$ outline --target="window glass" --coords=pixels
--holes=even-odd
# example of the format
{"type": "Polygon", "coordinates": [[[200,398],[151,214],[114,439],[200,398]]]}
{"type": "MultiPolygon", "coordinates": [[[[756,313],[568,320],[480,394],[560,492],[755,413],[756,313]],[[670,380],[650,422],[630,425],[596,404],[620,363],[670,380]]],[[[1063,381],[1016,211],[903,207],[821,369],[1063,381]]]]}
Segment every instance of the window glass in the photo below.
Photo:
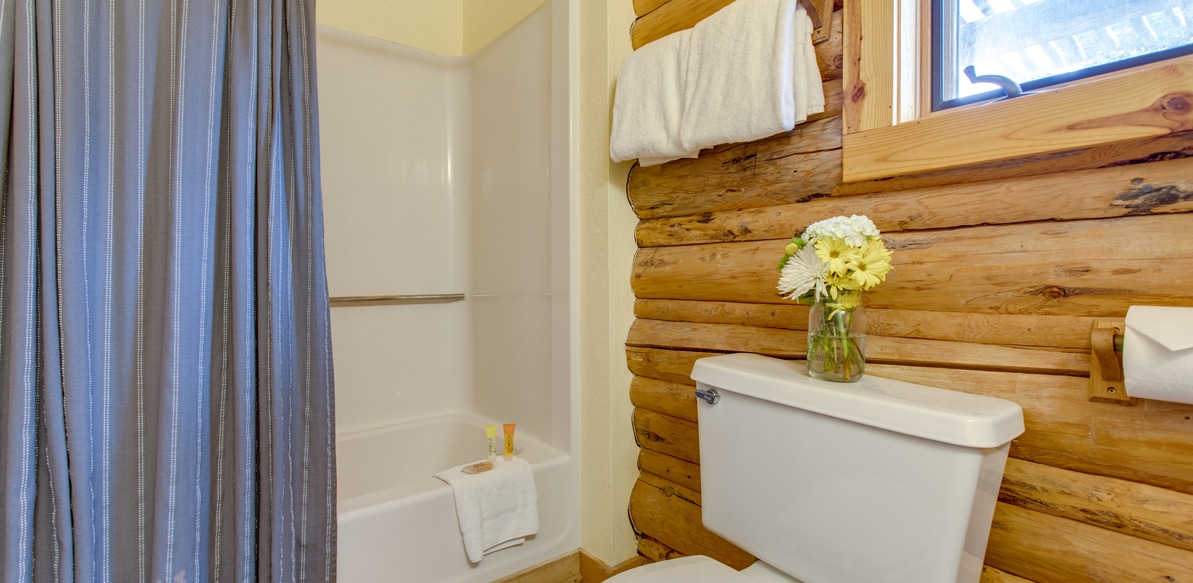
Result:
{"type": "Polygon", "coordinates": [[[1028,90],[1109,72],[1193,52],[1193,0],[933,0],[933,111],[1003,95],[996,86],[983,83],[973,84],[963,73],[964,67],[973,66],[977,76],[998,75],[1010,78],[1028,90]]]}

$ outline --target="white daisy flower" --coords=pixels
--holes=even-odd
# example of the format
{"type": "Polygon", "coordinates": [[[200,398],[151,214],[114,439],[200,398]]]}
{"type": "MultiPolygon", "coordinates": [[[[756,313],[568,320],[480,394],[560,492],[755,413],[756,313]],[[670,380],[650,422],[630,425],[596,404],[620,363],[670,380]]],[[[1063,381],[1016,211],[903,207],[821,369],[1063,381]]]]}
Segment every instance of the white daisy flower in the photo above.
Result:
{"type": "Polygon", "coordinates": [[[782,270],[777,289],[788,299],[796,300],[805,293],[815,288],[817,297],[826,295],[825,279],[828,273],[828,265],[817,256],[813,247],[809,244],[792,256],[782,270]]]}

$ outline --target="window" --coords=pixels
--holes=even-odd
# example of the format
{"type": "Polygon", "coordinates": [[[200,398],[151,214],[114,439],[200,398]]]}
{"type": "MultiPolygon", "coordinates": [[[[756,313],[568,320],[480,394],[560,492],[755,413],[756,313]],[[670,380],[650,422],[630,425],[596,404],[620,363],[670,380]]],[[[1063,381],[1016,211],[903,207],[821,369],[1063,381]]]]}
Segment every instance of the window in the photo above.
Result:
{"type": "MultiPolygon", "coordinates": [[[[1162,52],[1155,62],[1037,89],[1018,98],[987,100],[937,111],[932,111],[931,68],[931,0],[849,0],[844,4],[844,133],[842,147],[843,177],[846,182],[871,180],[1006,160],[1024,159],[1135,140],[1193,132],[1193,53],[1176,56],[1162,52]]],[[[1169,35],[1164,26],[1184,26],[1183,42],[1188,45],[1193,0],[971,0],[989,23],[1002,20],[996,17],[1056,4],[1083,18],[1118,18],[1109,24],[1090,25],[1113,46],[1108,26],[1124,47],[1127,43],[1127,20],[1136,35],[1169,35]],[[1092,10],[1103,4],[1114,4],[1103,10],[1092,10]],[[1017,9],[997,12],[994,6],[1017,9]]],[[[1018,42],[1018,53],[1026,56],[1026,48],[1058,37],[1042,40],[1018,42]]],[[[1040,28],[1024,21],[1017,26],[1030,31],[1040,28]]]]}
{"type": "Polygon", "coordinates": [[[962,71],[972,65],[977,76],[994,75],[1010,78],[1027,91],[1193,53],[1193,0],[932,0],[932,111],[1003,96],[1003,91],[991,84],[973,84],[962,71]]]}

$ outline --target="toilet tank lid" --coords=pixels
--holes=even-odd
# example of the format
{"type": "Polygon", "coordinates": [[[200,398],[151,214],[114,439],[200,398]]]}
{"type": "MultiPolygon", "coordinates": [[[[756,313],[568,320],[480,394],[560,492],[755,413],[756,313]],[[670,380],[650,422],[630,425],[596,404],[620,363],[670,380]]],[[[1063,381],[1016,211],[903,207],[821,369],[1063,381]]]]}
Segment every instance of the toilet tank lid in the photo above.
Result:
{"type": "Polygon", "coordinates": [[[732,354],[697,360],[690,378],[715,388],[870,426],[941,442],[976,448],[998,448],[1024,432],[1022,409],[1018,404],[1005,400],[866,375],[857,383],[839,383],[810,379],[803,363],[786,361],[754,354],[732,354]]]}

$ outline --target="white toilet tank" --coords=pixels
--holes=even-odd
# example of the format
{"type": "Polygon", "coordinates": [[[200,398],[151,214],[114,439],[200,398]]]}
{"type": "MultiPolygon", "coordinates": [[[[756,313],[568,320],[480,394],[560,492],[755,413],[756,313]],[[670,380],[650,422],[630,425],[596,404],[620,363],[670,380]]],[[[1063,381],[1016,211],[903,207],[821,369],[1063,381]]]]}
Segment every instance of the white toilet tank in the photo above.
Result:
{"type": "Polygon", "coordinates": [[[1010,441],[1024,431],[1021,407],[1008,401],[869,376],[851,384],[811,380],[803,364],[748,354],[735,354],[698,360],[692,374],[698,391],[716,391],[716,404],[698,398],[703,523],[706,527],[774,567],[806,583],[977,583],[1010,441]]]}

